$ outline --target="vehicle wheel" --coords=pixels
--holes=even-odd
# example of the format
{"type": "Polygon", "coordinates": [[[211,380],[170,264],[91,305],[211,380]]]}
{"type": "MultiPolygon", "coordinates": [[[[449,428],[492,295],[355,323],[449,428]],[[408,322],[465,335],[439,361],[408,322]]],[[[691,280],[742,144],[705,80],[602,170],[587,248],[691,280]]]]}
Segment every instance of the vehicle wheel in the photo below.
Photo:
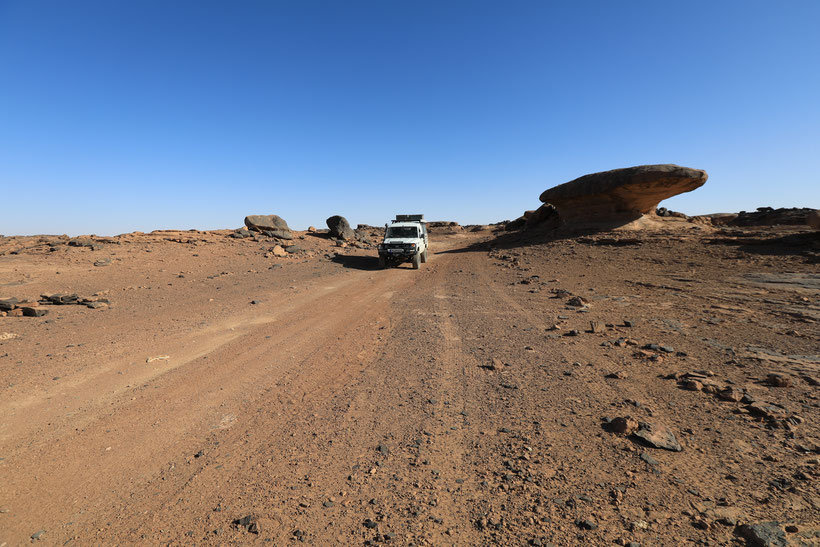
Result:
{"type": "Polygon", "coordinates": [[[418,269],[420,268],[421,260],[421,253],[417,253],[413,256],[412,261],[412,265],[413,269],[418,269]]]}
{"type": "Polygon", "coordinates": [[[425,251],[422,253],[421,260],[422,263],[426,263],[428,259],[428,252],[426,248],[425,251]]]}
{"type": "Polygon", "coordinates": [[[384,257],[383,256],[379,256],[378,258],[379,268],[384,269],[386,268],[386,261],[384,257]]]}

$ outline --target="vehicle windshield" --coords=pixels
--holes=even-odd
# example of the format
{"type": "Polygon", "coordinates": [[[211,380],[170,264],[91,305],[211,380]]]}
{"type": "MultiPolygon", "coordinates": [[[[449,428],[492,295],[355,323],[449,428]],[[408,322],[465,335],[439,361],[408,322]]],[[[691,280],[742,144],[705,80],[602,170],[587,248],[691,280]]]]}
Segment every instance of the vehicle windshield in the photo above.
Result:
{"type": "Polygon", "coordinates": [[[397,226],[395,227],[388,227],[386,235],[386,238],[418,238],[418,230],[416,227],[406,226],[397,226]]]}

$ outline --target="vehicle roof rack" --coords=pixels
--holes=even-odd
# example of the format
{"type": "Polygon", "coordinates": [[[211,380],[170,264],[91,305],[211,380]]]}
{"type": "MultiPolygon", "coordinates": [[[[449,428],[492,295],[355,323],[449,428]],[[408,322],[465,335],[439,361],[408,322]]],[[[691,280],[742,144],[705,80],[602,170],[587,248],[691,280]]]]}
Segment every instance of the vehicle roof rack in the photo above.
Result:
{"type": "Polygon", "coordinates": [[[424,222],[424,214],[397,214],[395,220],[392,222],[404,222],[413,221],[424,222]]]}

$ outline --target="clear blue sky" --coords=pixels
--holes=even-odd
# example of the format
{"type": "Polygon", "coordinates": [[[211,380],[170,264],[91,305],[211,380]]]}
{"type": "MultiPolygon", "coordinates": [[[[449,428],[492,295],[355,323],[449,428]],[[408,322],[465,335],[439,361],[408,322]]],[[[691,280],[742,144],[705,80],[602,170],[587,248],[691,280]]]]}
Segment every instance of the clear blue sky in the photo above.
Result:
{"type": "Polygon", "coordinates": [[[689,214],[744,210],[765,206],[820,206],[820,1],[540,1],[356,0],[220,1],[0,0],[0,234],[112,234],[136,230],[238,227],[246,214],[280,214],[295,228],[322,227],[327,216],[341,213],[353,223],[381,224],[396,212],[424,212],[428,218],[479,224],[514,218],[538,205],[542,190],[591,172],[648,163],[673,163],[707,170],[711,178],[703,188],[662,203],[689,214]]]}

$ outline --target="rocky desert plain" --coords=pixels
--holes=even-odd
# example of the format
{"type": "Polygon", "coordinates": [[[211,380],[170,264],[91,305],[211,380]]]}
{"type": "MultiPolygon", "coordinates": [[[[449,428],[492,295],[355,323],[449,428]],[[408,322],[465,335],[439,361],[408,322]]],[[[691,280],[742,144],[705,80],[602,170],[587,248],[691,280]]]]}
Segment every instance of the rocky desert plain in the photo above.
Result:
{"type": "Polygon", "coordinates": [[[819,545],[820,532],[820,225],[813,209],[791,209],[692,217],[656,208],[663,199],[705,184],[705,172],[663,164],[589,175],[543,192],[542,206],[513,221],[487,226],[430,223],[430,260],[421,267],[378,268],[376,248],[384,230],[331,217],[328,228],[293,231],[277,216],[249,216],[241,230],[169,230],[108,236],[5,236],[0,244],[0,545],[240,544],[385,545],[819,545]]]}

